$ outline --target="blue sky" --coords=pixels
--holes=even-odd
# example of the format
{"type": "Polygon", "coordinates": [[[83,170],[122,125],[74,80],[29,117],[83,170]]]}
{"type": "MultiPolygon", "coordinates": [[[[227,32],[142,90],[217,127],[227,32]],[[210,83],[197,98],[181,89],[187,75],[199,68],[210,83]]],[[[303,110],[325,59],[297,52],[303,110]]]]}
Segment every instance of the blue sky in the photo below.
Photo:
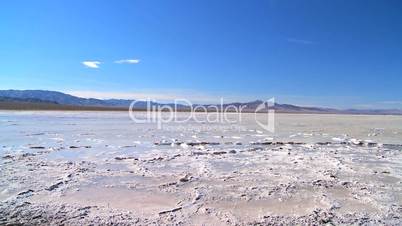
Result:
{"type": "Polygon", "coordinates": [[[0,1],[0,89],[44,89],[64,91],[82,96],[136,98],[148,96],[159,99],[186,97],[196,102],[212,102],[221,96],[228,101],[243,101],[275,97],[278,102],[306,105],[314,105],[347,108],[402,108],[402,1],[348,1],[310,0],[302,1],[272,0],[228,1],[205,0],[157,1],[151,0],[131,1],[17,1],[0,1]]]}

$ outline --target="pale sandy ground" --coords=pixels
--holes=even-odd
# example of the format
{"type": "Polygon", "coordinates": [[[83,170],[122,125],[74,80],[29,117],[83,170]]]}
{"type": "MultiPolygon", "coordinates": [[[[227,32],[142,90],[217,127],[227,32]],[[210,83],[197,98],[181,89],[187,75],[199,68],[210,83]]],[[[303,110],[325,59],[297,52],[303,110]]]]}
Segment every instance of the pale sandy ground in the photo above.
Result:
{"type": "Polygon", "coordinates": [[[90,224],[165,225],[212,225],[327,224],[400,225],[402,221],[402,116],[302,115],[276,114],[276,133],[263,132],[254,122],[254,115],[250,115],[237,123],[203,123],[168,124],[160,131],[153,123],[133,124],[125,113],[91,112],[0,112],[0,224],[21,224],[86,225],[90,224]]]}

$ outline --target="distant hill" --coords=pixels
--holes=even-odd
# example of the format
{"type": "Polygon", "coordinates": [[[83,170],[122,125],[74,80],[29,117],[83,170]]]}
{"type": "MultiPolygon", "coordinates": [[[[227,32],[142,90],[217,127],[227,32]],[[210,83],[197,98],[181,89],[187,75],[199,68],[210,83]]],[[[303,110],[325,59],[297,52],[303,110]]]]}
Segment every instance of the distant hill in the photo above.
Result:
{"type": "Polygon", "coordinates": [[[92,98],[86,99],[88,98],[83,98],[77,97],[67,94],[60,92],[55,91],[33,90],[0,90],[0,97],[16,98],[21,99],[35,99],[66,105],[89,106],[106,106],[110,104],[102,100],[92,98]]]}
{"type": "MultiPolygon", "coordinates": [[[[326,108],[312,107],[305,107],[287,104],[283,104],[275,103],[273,107],[270,107],[270,109],[273,109],[279,112],[298,113],[333,113],[338,111],[335,109],[326,108]]],[[[264,102],[260,100],[255,101],[243,103],[239,102],[235,103],[223,104],[224,109],[225,108],[230,105],[237,107],[242,107],[244,112],[253,112],[261,106],[264,102]]],[[[267,110],[267,108],[265,108],[260,111],[263,112],[267,110]]],[[[212,105],[205,105],[208,106],[214,106],[212,105]]]]}
{"type": "Polygon", "coordinates": [[[13,102],[18,103],[22,102],[33,103],[42,103],[53,104],[57,104],[57,102],[48,101],[35,98],[16,98],[12,97],[0,96],[0,102],[13,102]]]}
{"type": "MultiPolygon", "coordinates": [[[[7,110],[64,110],[75,111],[73,110],[80,111],[122,111],[122,110],[126,111],[128,107],[116,107],[96,106],[70,105],[60,104],[54,101],[43,100],[36,98],[20,98],[8,97],[0,96],[0,109],[7,110]]],[[[140,108],[135,110],[141,110],[140,108]]]]}
{"type": "MultiPolygon", "coordinates": [[[[62,105],[81,106],[104,107],[129,107],[133,100],[115,99],[108,99],[104,100],[92,98],[82,98],[56,91],[36,90],[0,90],[0,97],[8,98],[12,98],[22,100],[38,100],[55,103],[62,105]]],[[[146,108],[147,102],[142,101],[138,101],[135,105],[136,108],[146,108]]],[[[151,106],[159,104],[157,103],[151,102],[151,106]]]]}
{"type": "MultiPolygon", "coordinates": [[[[56,91],[36,90],[0,90],[0,109],[40,109],[93,110],[127,110],[133,100],[117,99],[108,99],[82,98],[56,91]]],[[[283,104],[275,103],[274,108],[277,112],[294,113],[317,113],[326,114],[330,113],[345,114],[393,114],[402,115],[402,110],[395,109],[387,110],[379,110],[375,109],[371,110],[363,110],[355,109],[341,110],[329,108],[311,107],[307,107],[288,104],[283,104]]],[[[264,102],[260,100],[243,103],[239,102],[235,103],[223,104],[224,108],[230,105],[237,107],[242,106],[244,112],[255,112],[264,102]]],[[[139,101],[133,106],[138,110],[144,110],[147,106],[147,102],[139,101]]],[[[191,106],[182,105],[178,105],[178,110],[189,110],[191,106]]],[[[166,105],[161,103],[151,102],[151,106],[166,105]]],[[[211,107],[216,105],[209,104],[205,105],[194,105],[193,107],[198,106],[211,107]]],[[[222,107],[217,105],[218,109],[222,107]]],[[[166,104],[172,106],[174,104],[166,104]]]]}

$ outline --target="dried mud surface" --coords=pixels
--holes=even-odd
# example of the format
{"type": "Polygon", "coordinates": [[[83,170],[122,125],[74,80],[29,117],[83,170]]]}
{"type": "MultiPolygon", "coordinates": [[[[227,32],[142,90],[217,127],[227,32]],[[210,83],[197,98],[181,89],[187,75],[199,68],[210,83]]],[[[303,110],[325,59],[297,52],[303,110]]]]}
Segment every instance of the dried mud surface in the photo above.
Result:
{"type": "MultiPolygon", "coordinates": [[[[124,124],[123,115],[106,117],[106,112],[98,115],[75,114],[60,118],[59,114],[42,116],[18,115],[8,112],[1,116],[0,203],[0,224],[104,225],[261,225],[284,224],[314,225],[323,224],[401,225],[402,219],[402,145],[394,143],[382,143],[378,136],[370,134],[371,140],[353,137],[347,134],[326,134],[321,131],[318,139],[311,140],[310,134],[319,133],[306,128],[301,132],[275,137],[255,129],[244,127],[242,131],[235,132],[229,128],[216,127],[214,131],[192,127],[185,133],[177,131],[159,131],[150,125],[136,126],[124,124]],[[298,140],[294,140],[294,136],[303,136],[298,140]]],[[[385,132],[391,132],[398,137],[401,130],[384,128],[385,132]]]]}

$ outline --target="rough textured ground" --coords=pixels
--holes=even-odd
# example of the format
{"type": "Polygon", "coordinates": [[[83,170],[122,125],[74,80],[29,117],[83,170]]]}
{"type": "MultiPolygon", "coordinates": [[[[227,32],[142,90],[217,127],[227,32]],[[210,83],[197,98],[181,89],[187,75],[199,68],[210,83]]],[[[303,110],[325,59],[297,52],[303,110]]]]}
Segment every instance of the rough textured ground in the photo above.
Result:
{"type": "Polygon", "coordinates": [[[213,130],[192,126],[188,131],[159,131],[150,125],[136,126],[125,124],[113,117],[80,114],[66,117],[59,114],[33,117],[29,115],[18,116],[13,113],[3,115],[1,128],[0,193],[0,224],[43,224],[86,225],[90,224],[153,225],[219,225],[326,224],[400,225],[402,221],[402,146],[394,142],[390,144],[374,141],[385,133],[393,133],[397,139],[401,132],[402,126],[364,131],[372,140],[352,137],[348,134],[331,134],[306,128],[296,128],[302,132],[285,134],[284,130],[279,138],[258,130],[245,127],[236,132],[227,127],[217,127],[213,130]]]}

